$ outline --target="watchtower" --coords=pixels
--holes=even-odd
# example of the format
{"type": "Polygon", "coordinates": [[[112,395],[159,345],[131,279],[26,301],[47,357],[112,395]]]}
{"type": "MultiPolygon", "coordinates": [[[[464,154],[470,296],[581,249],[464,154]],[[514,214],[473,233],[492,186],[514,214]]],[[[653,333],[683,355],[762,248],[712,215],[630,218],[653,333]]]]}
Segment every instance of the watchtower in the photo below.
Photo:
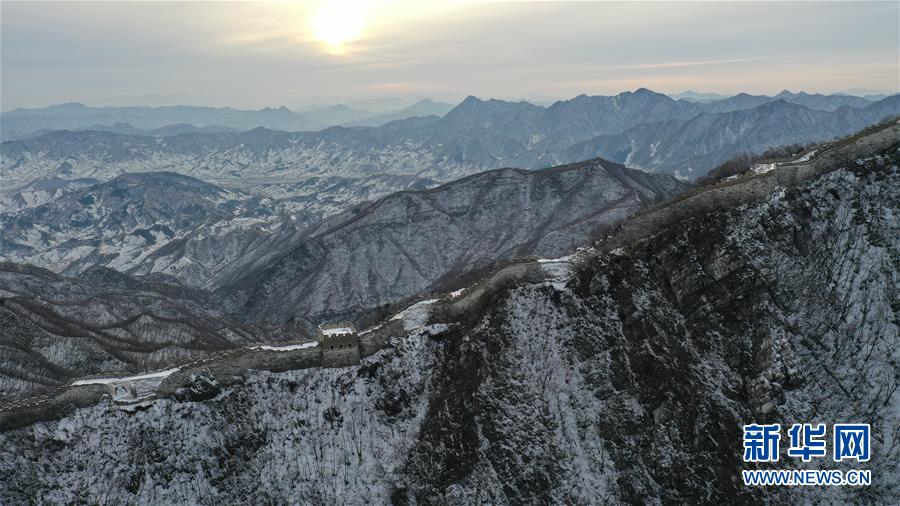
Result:
{"type": "Polygon", "coordinates": [[[357,331],[351,322],[336,322],[319,325],[317,333],[323,359],[323,367],[343,367],[360,364],[359,341],[357,331]]]}

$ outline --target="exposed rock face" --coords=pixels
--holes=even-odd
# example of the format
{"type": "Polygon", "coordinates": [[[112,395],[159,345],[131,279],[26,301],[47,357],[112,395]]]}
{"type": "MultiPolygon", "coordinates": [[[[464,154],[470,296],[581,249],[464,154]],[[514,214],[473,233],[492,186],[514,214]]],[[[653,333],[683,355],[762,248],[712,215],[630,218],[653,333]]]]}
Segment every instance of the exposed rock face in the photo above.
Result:
{"type": "Polygon", "coordinates": [[[647,174],[601,160],[592,161],[538,171],[506,169],[479,174],[426,191],[396,193],[374,203],[357,207],[318,226],[297,244],[269,262],[255,264],[253,272],[220,291],[233,299],[233,312],[257,320],[280,324],[299,316],[313,322],[355,317],[362,311],[404,299],[449,281],[448,277],[459,276],[491,266],[498,261],[529,255],[553,257],[563,255],[591,238],[595,233],[637,211],[642,203],[671,196],[686,188],[670,176],[647,174]]]}
{"type": "MultiPolygon", "coordinates": [[[[897,325],[898,219],[900,174],[877,159],[867,162],[871,170],[835,172],[758,204],[690,218],[644,242],[608,253],[587,254],[568,282],[496,286],[478,305],[450,304],[432,311],[428,324],[416,326],[355,368],[254,374],[203,402],[162,400],[131,414],[104,403],[63,418],[0,434],[0,474],[0,498],[13,504],[34,501],[70,502],[100,496],[112,502],[258,502],[350,502],[438,504],[759,503],[896,503],[900,498],[900,481],[895,468],[900,455],[900,350],[897,325]],[[739,483],[741,423],[762,422],[851,421],[873,424],[872,487],[744,487],[739,483]]],[[[847,468],[824,459],[802,467],[847,468]]],[[[784,467],[802,465],[784,458],[784,467]]]]}

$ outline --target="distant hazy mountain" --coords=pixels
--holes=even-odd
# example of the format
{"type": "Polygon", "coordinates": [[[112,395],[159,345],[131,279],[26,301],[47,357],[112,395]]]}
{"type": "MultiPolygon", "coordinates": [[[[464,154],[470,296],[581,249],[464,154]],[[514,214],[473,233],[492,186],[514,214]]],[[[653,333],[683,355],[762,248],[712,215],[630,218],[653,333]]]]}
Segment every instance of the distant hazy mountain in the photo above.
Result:
{"type": "Polygon", "coordinates": [[[811,109],[827,111],[834,111],[843,106],[860,107],[866,107],[873,102],[861,97],[842,94],[824,95],[820,94],[794,93],[785,90],[773,97],[743,93],[730,97],[704,104],[702,109],[706,112],[715,113],[733,112],[737,110],[754,108],[766,103],[778,100],[784,100],[791,103],[802,105],[811,109]]]}
{"type": "Polygon", "coordinates": [[[304,116],[325,126],[332,126],[360,121],[375,115],[373,112],[349,107],[345,105],[336,105],[310,110],[306,110],[302,112],[304,116]]]}
{"type": "Polygon", "coordinates": [[[716,93],[704,93],[689,90],[676,94],[669,94],[670,97],[676,100],[685,100],[695,102],[709,102],[716,101],[728,98],[728,96],[716,93]]]}
{"type": "Polygon", "coordinates": [[[142,130],[150,130],[174,124],[189,124],[199,127],[213,126],[237,130],[248,130],[259,126],[288,131],[313,130],[323,128],[323,124],[282,107],[278,108],[266,108],[254,111],[229,108],[220,108],[185,106],[147,107],[90,107],[76,103],[71,103],[35,109],[19,108],[0,114],[4,134],[4,140],[10,138],[10,133],[20,136],[42,130],[80,129],[94,125],[110,125],[125,123],[142,130]]]}
{"type": "Polygon", "coordinates": [[[745,93],[740,93],[736,95],[719,100],[710,102],[703,105],[704,112],[711,113],[727,113],[740,110],[752,109],[761,105],[775,101],[772,97],[761,95],[752,95],[745,93]]]}
{"type": "MultiPolygon", "coordinates": [[[[170,136],[188,133],[217,133],[238,132],[239,130],[231,128],[216,126],[197,127],[193,125],[185,123],[174,124],[148,130],[137,128],[127,123],[117,123],[110,125],[93,125],[71,129],[75,131],[94,131],[107,132],[125,135],[158,136],[170,136]]],[[[56,131],[51,129],[42,129],[23,136],[20,138],[17,137],[6,140],[22,140],[41,136],[56,131]]]]}
{"type": "Polygon", "coordinates": [[[686,101],[677,101],[642,87],[634,92],[626,92],[611,97],[581,95],[570,100],[557,102],[548,108],[546,116],[542,120],[541,130],[551,139],[558,138],[574,140],[579,137],[620,132],[631,127],[651,121],[660,121],[676,119],[688,119],[703,111],[697,105],[686,101]]]}
{"type": "Polygon", "coordinates": [[[686,188],[670,176],[648,174],[598,159],[578,164],[537,171],[503,169],[481,173],[425,191],[395,193],[371,204],[360,205],[315,227],[303,240],[273,260],[258,264],[243,277],[221,291],[236,303],[234,311],[249,318],[282,323],[296,317],[316,321],[359,315],[360,311],[395,302],[434,287],[452,277],[492,265],[496,261],[527,255],[560,256],[588,240],[594,233],[636,211],[643,202],[670,196],[686,188]]]}
{"type": "Polygon", "coordinates": [[[300,178],[309,176],[366,177],[377,174],[413,175],[446,181],[484,170],[505,167],[541,168],[599,156],[657,171],[701,176],[730,154],[747,149],[757,150],[788,143],[818,141],[845,134],[898,113],[897,95],[858,109],[845,105],[830,113],[781,100],[762,100],[764,107],[745,104],[717,119],[703,109],[717,105],[681,101],[644,89],[612,96],[579,96],[544,108],[528,103],[468,98],[443,116],[416,117],[391,122],[380,127],[333,127],[322,131],[290,133],[259,128],[238,134],[189,134],[166,137],[124,136],[101,132],[56,132],[37,138],[0,144],[0,166],[7,188],[16,188],[39,178],[54,177],[109,179],[125,172],[169,170],[208,180],[240,180],[252,177],[300,178]],[[707,123],[721,130],[683,129],[707,123]],[[759,132],[755,137],[745,139],[744,132],[759,132]]]}
{"type": "Polygon", "coordinates": [[[345,102],[348,107],[369,111],[378,114],[389,114],[412,106],[419,102],[426,100],[441,103],[458,103],[461,99],[463,95],[444,93],[426,95],[424,96],[406,96],[358,99],[345,102]]]}
{"type": "Polygon", "coordinates": [[[413,117],[438,116],[442,116],[454,108],[454,105],[445,103],[431,101],[430,99],[424,99],[414,104],[397,111],[381,114],[359,120],[343,123],[347,126],[380,126],[392,121],[401,120],[413,117]]]}
{"type": "Polygon", "coordinates": [[[625,128],[653,119],[686,119],[699,112],[695,104],[675,101],[666,96],[643,89],[610,97],[579,97],[545,108],[525,102],[507,102],[469,97],[441,118],[433,116],[394,121],[378,128],[349,128],[333,127],[319,132],[289,133],[258,128],[239,134],[184,135],[161,138],[118,136],[104,132],[54,132],[38,138],[2,143],[2,172],[10,188],[56,174],[63,162],[72,167],[69,177],[91,177],[108,179],[121,173],[163,169],[176,171],[204,179],[243,178],[254,176],[298,177],[312,175],[331,175],[345,177],[363,177],[381,173],[413,174],[436,179],[448,180],[482,170],[507,166],[530,166],[526,157],[552,149],[560,149],[601,134],[620,132],[625,128]]]}

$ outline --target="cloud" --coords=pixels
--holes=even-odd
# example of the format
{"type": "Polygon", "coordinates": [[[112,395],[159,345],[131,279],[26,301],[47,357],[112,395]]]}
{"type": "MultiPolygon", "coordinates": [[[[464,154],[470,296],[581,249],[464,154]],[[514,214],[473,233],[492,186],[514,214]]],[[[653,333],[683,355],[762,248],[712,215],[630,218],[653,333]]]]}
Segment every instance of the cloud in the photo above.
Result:
{"type": "Polygon", "coordinates": [[[426,95],[447,92],[504,98],[532,95],[569,96],[581,93],[603,94],[644,86],[663,91],[679,91],[686,88],[726,92],[774,93],[786,87],[811,91],[836,91],[851,88],[898,89],[898,2],[746,3],[483,2],[339,0],[331,22],[340,25],[342,10],[365,7],[358,29],[339,44],[326,44],[314,31],[316,16],[328,2],[93,2],[72,4],[3,2],[0,30],[0,104],[3,108],[73,101],[100,102],[123,96],[196,97],[200,104],[251,107],[309,104],[397,94],[426,95]]]}

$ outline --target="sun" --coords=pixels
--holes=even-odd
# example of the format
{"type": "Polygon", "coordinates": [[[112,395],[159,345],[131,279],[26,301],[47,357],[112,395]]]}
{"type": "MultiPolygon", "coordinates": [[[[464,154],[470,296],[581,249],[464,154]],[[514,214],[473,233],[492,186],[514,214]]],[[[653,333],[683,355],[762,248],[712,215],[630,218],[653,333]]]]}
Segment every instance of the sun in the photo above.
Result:
{"type": "Polygon", "coordinates": [[[348,44],[360,38],[364,28],[370,2],[363,0],[331,0],[324,3],[312,20],[312,34],[315,39],[325,44],[331,53],[340,54],[346,52],[348,44]]]}

